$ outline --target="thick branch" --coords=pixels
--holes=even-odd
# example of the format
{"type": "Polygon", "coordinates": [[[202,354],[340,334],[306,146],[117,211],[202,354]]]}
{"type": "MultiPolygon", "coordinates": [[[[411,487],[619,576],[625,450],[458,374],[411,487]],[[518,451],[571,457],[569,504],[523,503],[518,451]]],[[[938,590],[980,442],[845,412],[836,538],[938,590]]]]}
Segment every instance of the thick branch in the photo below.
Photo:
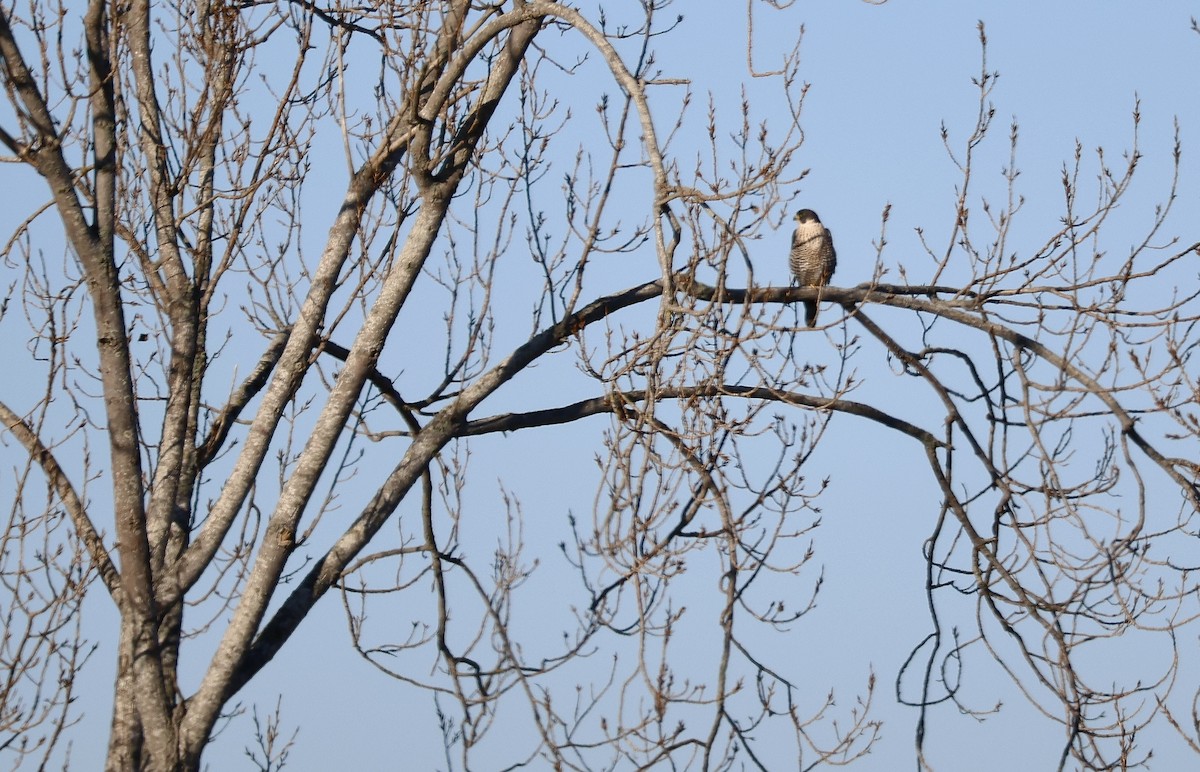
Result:
{"type": "MultiPolygon", "coordinates": [[[[348,562],[368,543],[426,468],[430,460],[454,437],[465,435],[465,417],[489,395],[546,352],[554,349],[589,325],[617,311],[662,296],[663,282],[659,279],[598,300],[538,334],[516,349],[511,355],[469,387],[417,434],[407,453],[354,524],[316,564],[259,635],[244,664],[230,685],[230,695],[242,686],[270,660],[307,614],[312,605],[337,581],[348,562]]],[[[797,395],[764,389],[739,393],[737,389],[729,390],[742,396],[776,400],[818,408],[837,409],[874,420],[899,430],[934,449],[943,444],[922,429],[858,403],[797,395]]],[[[818,291],[810,288],[767,288],[759,290],[720,291],[728,302],[787,302],[816,297],[818,291]]],[[[872,296],[870,287],[851,290],[835,290],[836,300],[849,304],[872,296]]],[[[692,282],[683,288],[698,297],[715,297],[718,289],[692,282]]],[[[683,286],[681,273],[672,277],[683,286]]]]}
{"type": "MultiPolygon", "coordinates": [[[[826,409],[866,418],[907,435],[930,447],[944,447],[945,443],[926,430],[864,403],[753,386],[724,385],[662,388],[655,391],[653,396],[659,400],[725,396],[785,403],[819,410],[826,409]]],[[[519,413],[509,413],[469,421],[462,429],[459,436],[472,436],[566,423],[597,414],[620,412],[623,405],[643,402],[647,397],[647,391],[636,390],[592,398],[556,408],[519,413]]]]}
{"type": "Polygon", "coordinates": [[[430,461],[447,443],[460,434],[465,417],[484,399],[539,357],[556,347],[586,326],[620,309],[662,296],[662,281],[655,281],[600,299],[533,337],[464,391],[417,434],[405,455],[355,522],[313,567],[262,630],[231,682],[227,696],[231,696],[256,674],[284,644],[320,597],[339,579],[346,566],[371,539],[426,469],[430,461]]]}
{"type": "Polygon", "coordinates": [[[201,445],[197,461],[198,467],[203,467],[212,461],[223,446],[229,432],[246,406],[262,389],[279,361],[289,337],[290,330],[285,330],[275,336],[250,375],[238,386],[212,424],[205,439],[201,445]]]}
{"type": "MultiPolygon", "coordinates": [[[[423,202],[406,245],[375,300],[291,477],[284,486],[244,592],[185,720],[185,740],[199,753],[226,699],[271,658],[316,602],[341,574],[345,566],[374,535],[430,461],[453,436],[453,429],[477,402],[469,403],[462,397],[446,409],[415,439],[404,459],[365,514],[360,517],[256,637],[272,595],[294,548],[298,521],[365,382],[372,370],[402,307],[438,235],[444,216],[466,168],[462,165],[434,185],[424,185],[423,202]]],[[[473,153],[499,100],[518,71],[526,50],[542,25],[535,19],[514,28],[503,56],[498,59],[473,108],[472,133],[458,142],[473,153]]],[[[194,565],[189,571],[198,572],[202,565],[194,565]]],[[[373,180],[378,186],[384,177],[373,180]]]]}
{"type": "Polygon", "coordinates": [[[41,469],[69,515],[76,530],[86,547],[90,557],[102,580],[119,607],[122,603],[120,577],[105,547],[72,483],[52,452],[26,423],[4,402],[0,401],[0,419],[6,428],[22,445],[31,458],[41,469]]]}

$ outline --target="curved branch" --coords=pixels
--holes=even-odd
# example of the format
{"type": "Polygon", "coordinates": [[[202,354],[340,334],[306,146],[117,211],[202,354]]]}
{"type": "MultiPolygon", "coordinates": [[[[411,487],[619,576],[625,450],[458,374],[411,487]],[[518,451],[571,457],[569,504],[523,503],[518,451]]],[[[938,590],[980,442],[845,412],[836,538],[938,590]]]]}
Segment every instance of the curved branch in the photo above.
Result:
{"type": "MultiPolygon", "coordinates": [[[[937,448],[946,447],[946,443],[924,429],[864,403],[755,386],[722,385],[716,386],[671,387],[656,390],[652,396],[658,400],[724,396],[772,401],[820,410],[832,410],[862,417],[898,431],[917,440],[927,447],[937,448]]],[[[465,424],[458,436],[473,436],[567,423],[589,416],[608,413],[618,413],[627,405],[643,401],[649,395],[644,389],[614,393],[555,408],[518,413],[506,413],[470,421],[465,424]]]]}
{"type": "Polygon", "coordinates": [[[1004,340],[1017,348],[1033,353],[1076,381],[1105,405],[1118,421],[1123,434],[1128,437],[1187,494],[1193,506],[1200,510],[1200,486],[1194,481],[1187,480],[1177,469],[1177,465],[1165,457],[1137,431],[1135,417],[1123,407],[1113,394],[1084,371],[1044,344],[1004,325],[966,313],[960,309],[938,302],[913,299],[907,300],[915,310],[923,310],[1004,340]]]}

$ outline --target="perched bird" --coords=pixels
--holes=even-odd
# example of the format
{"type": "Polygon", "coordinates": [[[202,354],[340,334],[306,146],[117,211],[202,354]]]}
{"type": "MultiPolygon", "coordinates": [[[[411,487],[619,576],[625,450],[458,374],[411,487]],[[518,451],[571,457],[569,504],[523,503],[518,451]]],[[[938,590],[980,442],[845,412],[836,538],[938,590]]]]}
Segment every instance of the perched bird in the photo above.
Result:
{"type": "MultiPolygon", "coordinates": [[[[789,262],[792,274],[801,287],[823,287],[828,285],[836,266],[836,255],[830,231],[823,225],[814,211],[810,209],[802,209],[795,214],[796,227],[792,240],[789,262]]],[[[805,301],[806,323],[810,328],[816,325],[818,304],[816,300],[805,301]]]]}

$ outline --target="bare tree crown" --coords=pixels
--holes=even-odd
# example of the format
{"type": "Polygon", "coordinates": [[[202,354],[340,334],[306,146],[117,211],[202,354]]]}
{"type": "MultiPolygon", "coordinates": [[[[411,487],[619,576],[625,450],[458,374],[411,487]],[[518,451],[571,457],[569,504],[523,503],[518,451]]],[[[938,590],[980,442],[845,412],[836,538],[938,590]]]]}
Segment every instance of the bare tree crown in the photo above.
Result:
{"type": "MultiPolygon", "coordinates": [[[[75,677],[95,654],[116,660],[108,769],[193,769],[241,693],[284,646],[299,645],[314,607],[341,603],[354,649],[406,689],[430,691],[450,767],[545,764],[556,769],[771,767],[767,751],[803,769],[854,761],[877,741],[875,675],[864,665],[860,693],[848,700],[801,681],[774,642],[806,624],[824,580],[812,546],[827,483],[809,471],[830,436],[865,421],[886,429],[924,460],[941,497],[924,526],[929,631],[896,677],[900,700],[916,706],[920,765],[942,706],[983,713],[959,694],[957,672],[996,664],[1063,734],[1063,757],[1091,770],[1141,763],[1145,728],[1167,726],[1200,753],[1193,669],[1197,587],[1192,549],[1200,507],[1197,243],[1174,232],[1175,182],[1130,248],[1109,243],[1109,225],[1140,167],[1135,110],[1132,148],[1119,167],[1078,150],[1062,174],[1062,211],[1040,243],[1016,242],[1012,224],[1027,216],[1011,163],[1000,205],[977,196],[978,154],[993,134],[995,73],[982,60],[974,132],[944,142],[961,172],[948,238],[921,234],[925,254],[893,262],[883,210],[875,256],[842,252],[841,286],[786,286],[785,256],[762,246],[788,227],[804,174],[799,40],[771,73],[747,50],[749,71],[778,89],[771,123],[751,99],[734,115],[697,106],[703,85],[658,69],[657,39],[685,32],[670,1],[598,10],[543,0],[366,3],[89,1],[84,17],[38,0],[0,5],[3,173],[22,180],[4,247],[3,335],[18,376],[0,388],[10,493],[0,561],[4,582],[0,754],[31,765],[58,760],[78,715],[75,677]],[[545,479],[574,500],[570,512],[543,512],[503,484],[498,511],[479,511],[469,487],[477,454],[505,454],[487,438],[567,424],[596,462],[592,481],[545,479]],[[1170,653],[1125,683],[1089,666],[1106,645],[1138,630],[1160,635],[1170,653]],[[117,637],[84,625],[86,598],[106,596],[120,617],[117,637]],[[558,635],[528,616],[527,593],[543,596],[558,635]],[[529,549],[531,528],[560,534],[556,550],[529,549]],[[821,301],[822,328],[808,330],[797,309],[821,301]],[[407,631],[381,622],[376,609],[402,609],[407,631]],[[515,714],[525,723],[522,748],[501,727],[515,714]],[[596,96],[569,91],[584,79],[609,84],[596,96]]],[[[259,767],[279,769],[294,746],[280,722],[287,700],[253,719],[259,767]]]]}

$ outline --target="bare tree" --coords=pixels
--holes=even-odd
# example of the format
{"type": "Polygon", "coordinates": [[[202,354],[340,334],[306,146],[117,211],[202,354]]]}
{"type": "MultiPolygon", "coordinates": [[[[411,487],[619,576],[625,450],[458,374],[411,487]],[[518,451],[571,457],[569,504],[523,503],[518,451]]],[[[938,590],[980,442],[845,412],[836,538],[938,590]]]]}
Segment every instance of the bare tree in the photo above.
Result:
{"type": "MultiPolygon", "coordinates": [[[[0,44],[8,111],[0,120],[7,157],[39,174],[40,197],[6,240],[5,338],[28,340],[21,366],[33,375],[0,401],[6,432],[23,450],[4,540],[7,687],[0,697],[4,751],[49,760],[74,719],[72,678],[91,653],[80,606],[88,591],[106,591],[120,616],[109,769],[196,769],[220,719],[324,597],[341,598],[355,648],[405,686],[434,692],[449,766],[547,764],[560,768],[761,766],[765,747],[805,769],[858,759],[877,738],[872,674],[852,703],[802,686],[764,640],[793,628],[814,604],[822,581],[810,545],[824,483],[804,473],[838,413],[883,425],[923,453],[944,497],[926,548],[931,634],[908,659],[921,687],[899,692],[919,708],[918,763],[939,702],[970,711],[954,674],[983,651],[1065,732],[1061,755],[1094,769],[1137,762],[1139,731],[1165,721],[1200,750],[1193,694],[1177,694],[1182,632],[1198,613],[1192,567],[1177,559],[1200,509],[1194,352],[1200,306],[1189,288],[1163,300],[1143,286],[1195,287],[1195,245],[1166,234],[1173,188],[1133,248],[1120,255],[1102,239],[1140,159],[1136,144],[1116,171],[1100,156],[1093,190],[1082,151],[1064,172],[1062,224],[1035,248],[1009,243],[1022,208],[1012,164],[1001,204],[975,195],[974,157],[992,129],[992,73],[983,65],[977,126],[962,148],[945,141],[962,172],[949,238],[890,284],[883,233],[873,280],[852,288],[769,287],[755,280],[753,239],[780,226],[801,170],[799,39],[778,72],[753,71],[792,113],[769,129],[748,99],[737,117],[692,108],[692,83],[658,70],[655,42],[679,23],[666,1],[643,3],[635,19],[549,2],[201,3],[194,7],[91,0],[82,19],[50,3],[2,6],[0,44]],[[517,601],[549,555],[529,556],[523,500],[505,491],[503,518],[472,511],[467,490],[473,456],[491,436],[578,422],[597,415],[608,424],[596,447],[599,482],[555,557],[577,577],[580,591],[559,608],[570,629],[552,640],[517,601]],[[1157,631],[1174,647],[1155,677],[1122,685],[1086,669],[1092,651],[1130,630],[1157,631]],[[895,401],[855,398],[866,376],[917,383],[939,415],[912,416],[895,401]],[[518,711],[529,743],[498,758],[488,739],[518,711]],[[602,76],[612,85],[585,116],[559,95],[602,76]],[[417,621],[405,637],[371,624],[376,604],[393,604],[417,621]],[[799,300],[837,304],[814,332],[797,320],[799,300]],[[192,638],[200,679],[188,694],[181,684],[181,642],[192,638]],[[344,190],[329,185],[344,163],[344,190]]],[[[279,768],[288,756],[277,705],[250,757],[262,768],[279,768]]]]}

